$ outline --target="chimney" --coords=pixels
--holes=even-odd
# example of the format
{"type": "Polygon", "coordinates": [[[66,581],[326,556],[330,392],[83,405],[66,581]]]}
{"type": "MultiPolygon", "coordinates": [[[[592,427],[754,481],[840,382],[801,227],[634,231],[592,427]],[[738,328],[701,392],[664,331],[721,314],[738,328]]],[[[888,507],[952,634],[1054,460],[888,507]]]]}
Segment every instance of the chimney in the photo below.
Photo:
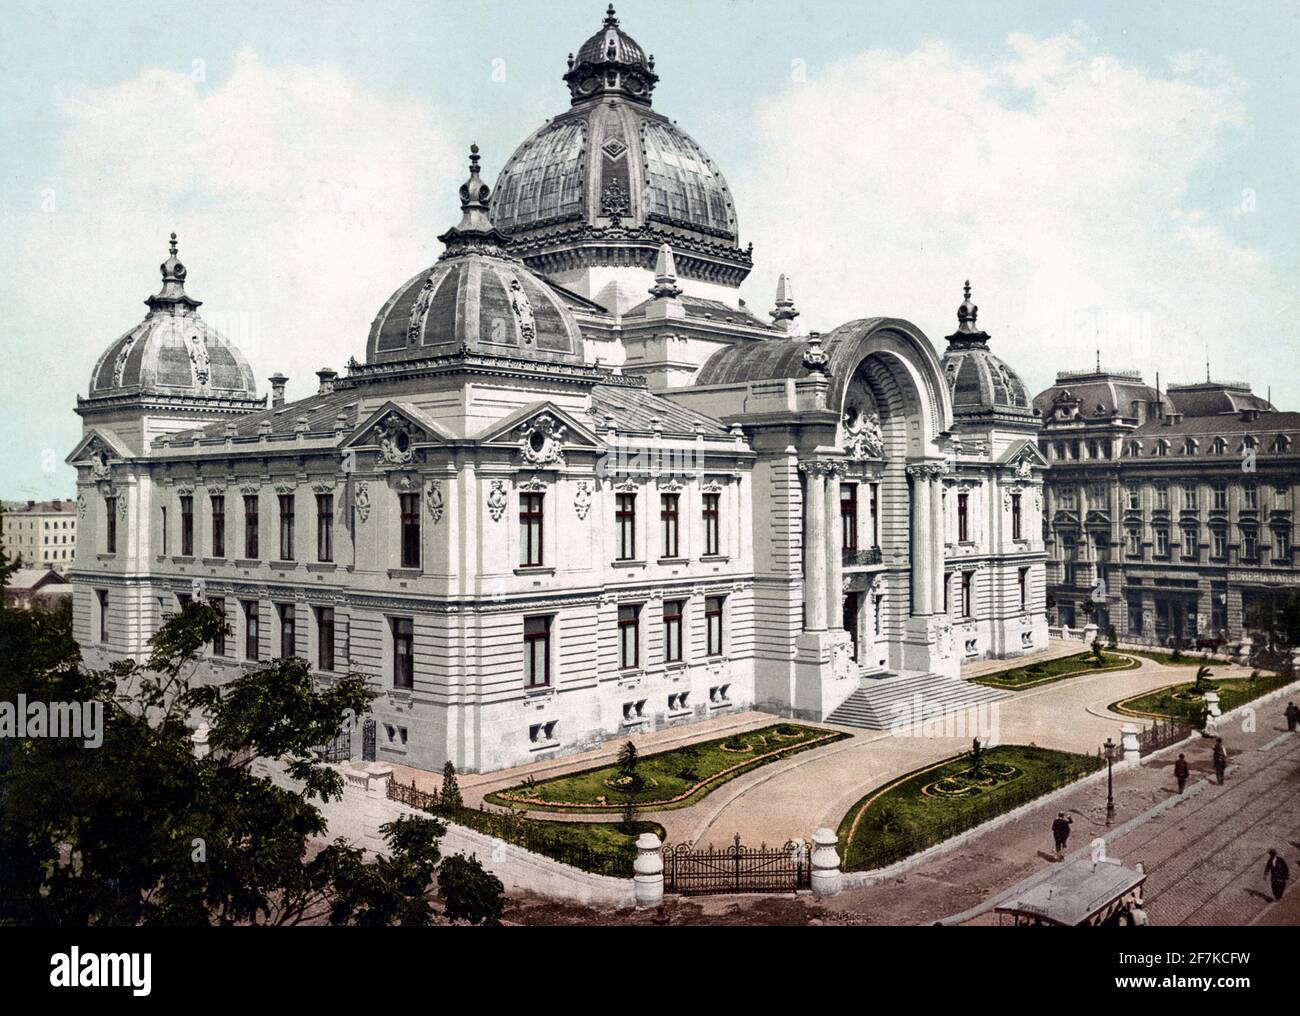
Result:
{"type": "Polygon", "coordinates": [[[27,504],[27,509],[31,509],[35,508],[36,501],[28,499],[27,504]]]}
{"type": "Polygon", "coordinates": [[[316,372],[319,382],[318,394],[328,394],[334,392],[334,387],[338,372],[330,368],[322,368],[316,372]]]}
{"type": "Polygon", "coordinates": [[[52,506],[55,511],[62,511],[63,505],[62,499],[56,499],[52,501],[52,506]]]}
{"type": "Polygon", "coordinates": [[[278,372],[268,379],[271,385],[272,395],[271,405],[274,409],[283,406],[285,402],[285,388],[289,378],[278,372]]]}

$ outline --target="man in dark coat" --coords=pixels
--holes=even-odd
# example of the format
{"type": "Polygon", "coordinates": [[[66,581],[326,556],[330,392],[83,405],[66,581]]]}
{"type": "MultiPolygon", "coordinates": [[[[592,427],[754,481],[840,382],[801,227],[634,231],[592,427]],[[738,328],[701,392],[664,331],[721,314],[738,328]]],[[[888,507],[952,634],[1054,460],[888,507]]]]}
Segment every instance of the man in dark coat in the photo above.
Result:
{"type": "Polygon", "coordinates": [[[1067,817],[1064,812],[1059,812],[1057,817],[1052,824],[1052,830],[1057,858],[1061,858],[1071,830],[1072,818],[1067,817]]]}
{"type": "Polygon", "coordinates": [[[1180,754],[1173,768],[1178,787],[1178,792],[1183,794],[1190,772],[1190,770],[1184,754],[1180,754]]]}
{"type": "Polygon", "coordinates": [[[1297,707],[1294,702],[1288,702],[1287,706],[1284,713],[1287,723],[1288,731],[1294,732],[1300,724],[1300,707],[1297,707]]]}
{"type": "Polygon", "coordinates": [[[1214,749],[1213,756],[1214,765],[1217,781],[1219,785],[1223,785],[1227,764],[1227,757],[1226,750],[1223,745],[1222,738],[1217,738],[1214,749]]]}
{"type": "Polygon", "coordinates": [[[1282,899],[1289,877],[1289,869],[1285,861],[1275,849],[1270,848],[1268,852],[1269,856],[1266,862],[1265,871],[1266,876],[1269,880],[1275,901],[1282,899]]]}

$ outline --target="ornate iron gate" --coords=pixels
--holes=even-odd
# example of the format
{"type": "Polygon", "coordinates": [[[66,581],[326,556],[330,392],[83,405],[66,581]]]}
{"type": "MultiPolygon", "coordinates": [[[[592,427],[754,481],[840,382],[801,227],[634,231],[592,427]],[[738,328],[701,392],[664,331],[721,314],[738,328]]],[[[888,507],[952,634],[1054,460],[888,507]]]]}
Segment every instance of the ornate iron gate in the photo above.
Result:
{"type": "Polygon", "coordinates": [[[782,847],[749,848],[742,845],[738,834],[731,845],[720,849],[694,849],[689,842],[666,847],[663,851],[665,892],[687,895],[755,892],[792,892],[810,887],[810,859],[808,846],[803,840],[791,840],[782,847]]]}
{"type": "Polygon", "coordinates": [[[376,722],[372,719],[368,719],[363,722],[362,733],[362,761],[376,761],[376,722]]]}

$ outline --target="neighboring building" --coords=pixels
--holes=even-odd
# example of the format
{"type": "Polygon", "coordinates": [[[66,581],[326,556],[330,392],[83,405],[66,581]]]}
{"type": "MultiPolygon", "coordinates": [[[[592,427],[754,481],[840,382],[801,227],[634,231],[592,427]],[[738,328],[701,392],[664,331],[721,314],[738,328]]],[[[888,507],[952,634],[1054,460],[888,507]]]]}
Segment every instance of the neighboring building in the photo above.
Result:
{"type": "Polygon", "coordinates": [[[494,193],[482,180],[473,148],[459,224],[441,237],[446,251],[385,301],[371,327],[364,362],[319,372],[319,393],[286,405],[280,375],[264,409],[240,352],[201,323],[174,248],[145,322],[108,350],[79,406],[85,437],[71,455],[86,523],[76,573],[75,633],[88,655],[140,656],[163,617],[195,594],[222,608],[233,632],[207,654],[204,677],[222,681],[254,663],[290,654],[306,658],[324,684],[347,670],[368,673],[380,695],[352,748],[360,754],[436,770],[449,758],[463,771],[491,770],[591,747],[606,739],[756,706],[786,715],[824,718],[889,672],[912,671],[940,704],[964,658],[1018,653],[1046,646],[1040,513],[1043,464],[1023,384],[989,349],[968,298],[943,358],[917,327],[895,317],[855,320],[824,336],[797,334],[795,302],[783,277],[768,324],[747,310],[737,291],[751,264],[722,175],[694,141],[651,108],[654,66],[611,14],[568,67],[572,105],[509,158],[494,193]]]}
{"type": "Polygon", "coordinates": [[[1294,543],[1295,506],[1300,490],[1300,413],[1278,411],[1243,383],[1200,382],[1152,389],[1136,372],[1099,370],[1058,373],[1057,383],[1034,399],[1043,419],[1038,444],[1049,461],[1045,534],[1050,559],[1048,590],[1062,624],[1081,627],[1088,621],[1086,602],[1094,603],[1095,620],[1103,634],[1112,624],[1120,637],[1168,643],[1172,639],[1238,639],[1300,586],[1294,543]]]}
{"type": "Polygon", "coordinates": [[[74,499],[56,499],[47,501],[6,502],[0,520],[0,538],[11,558],[21,557],[24,567],[40,570],[51,569],[61,573],[73,565],[78,517],[74,499]]]}
{"type": "Polygon", "coordinates": [[[4,597],[6,606],[28,609],[35,604],[46,606],[54,606],[60,603],[71,603],[74,587],[57,571],[52,569],[20,568],[10,574],[4,585],[4,597]]]}

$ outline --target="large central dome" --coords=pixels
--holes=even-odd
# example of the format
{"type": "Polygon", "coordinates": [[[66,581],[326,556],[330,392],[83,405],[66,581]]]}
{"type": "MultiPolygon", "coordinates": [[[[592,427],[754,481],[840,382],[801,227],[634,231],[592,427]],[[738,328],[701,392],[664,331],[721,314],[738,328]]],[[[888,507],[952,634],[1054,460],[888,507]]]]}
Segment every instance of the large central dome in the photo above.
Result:
{"type": "MultiPolygon", "coordinates": [[[[591,268],[620,267],[652,271],[660,244],[668,242],[676,254],[678,269],[689,290],[690,279],[734,290],[753,266],[750,252],[739,247],[736,208],[722,173],[700,145],[677,125],[651,108],[651,96],[657,80],[653,57],[623,32],[611,6],[601,29],[570,56],[565,79],[571,94],[571,109],[547,122],[517,149],[498,177],[491,208],[492,223],[511,238],[511,249],[533,267],[596,300],[609,279],[590,279],[591,268]]],[[[625,295],[635,303],[645,299],[638,280],[625,295]]]]}

